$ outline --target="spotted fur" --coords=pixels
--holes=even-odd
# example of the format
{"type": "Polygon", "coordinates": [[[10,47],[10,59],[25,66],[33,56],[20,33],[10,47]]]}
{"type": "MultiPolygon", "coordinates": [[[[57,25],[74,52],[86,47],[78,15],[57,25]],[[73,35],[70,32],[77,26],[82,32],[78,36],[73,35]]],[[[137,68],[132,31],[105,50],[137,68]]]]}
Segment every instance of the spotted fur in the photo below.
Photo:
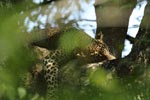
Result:
{"type": "MultiPolygon", "coordinates": [[[[58,87],[58,78],[60,73],[59,72],[59,68],[61,67],[66,63],[74,57],[78,55],[81,56],[86,56],[87,58],[93,56],[99,57],[105,56],[105,58],[109,59],[113,59],[108,57],[113,57],[109,52],[107,46],[102,42],[104,41],[98,40],[92,39],[92,38],[86,35],[86,38],[84,33],[79,33],[79,35],[76,34],[76,35],[79,39],[81,37],[80,34],[84,36],[84,38],[81,39],[83,40],[78,39],[78,41],[77,42],[76,38],[71,39],[66,37],[65,35],[61,35],[60,39],[58,39],[58,41],[60,40],[62,41],[63,39],[63,43],[59,42],[60,44],[57,48],[56,50],[50,51],[49,55],[46,56],[43,61],[43,65],[44,75],[47,85],[47,92],[46,96],[47,100],[57,100],[57,95],[56,95],[58,87]],[[73,44],[67,44],[66,46],[66,39],[68,39],[68,43],[70,41],[74,41],[70,43],[75,43],[73,44]],[[78,46],[78,42],[79,44],[81,46],[78,46]],[[71,48],[67,48],[67,46],[69,47],[71,48]],[[81,53],[83,54],[80,54],[81,53]]],[[[65,33],[70,36],[70,34],[75,34],[75,33],[71,33],[67,32],[69,33],[65,33]]],[[[73,31],[77,32],[76,30],[73,31]]]]}

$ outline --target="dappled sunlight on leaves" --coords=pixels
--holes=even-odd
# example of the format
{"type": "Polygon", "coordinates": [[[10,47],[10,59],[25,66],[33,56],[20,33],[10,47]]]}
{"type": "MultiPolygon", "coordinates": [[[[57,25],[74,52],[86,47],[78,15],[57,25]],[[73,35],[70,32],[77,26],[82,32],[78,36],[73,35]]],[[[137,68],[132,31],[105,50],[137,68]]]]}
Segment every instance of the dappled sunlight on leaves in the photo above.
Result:
{"type": "Polygon", "coordinates": [[[90,80],[92,84],[93,85],[94,85],[99,88],[105,91],[112,92],[118,92],[120,87],[119,86],[117,79],[113,76],[113,73],[109,72],[109,73],[104,70],[101,68],[93,72],[91,72],[90,76],[90,80]]]}
{"type": "MultiPolygon", "coordinates": [[[[13,1],[13,3],[0,2],[0,66],[0,100],[44,100],[44,95],[45,91],[40,90],[41,87],[46,87],[45,84],[37,83],[40,88],[37,88],[37,86],[31,86],[30,88],[25,87],[25,82],[26,74],[33,70],[32,67],[36,65],[39,60],[37,60],[37,56],[33,50],[31,42],[43,39],[42,35],[37,35],[38,31],[40,33],[39,29],[42,29],[48,26],[56,26],[64,27],[64,24],[77,27],[81,29],[87,28],[94,33],[96,29],[95,23],[96,20],[92,18],[89,20],[87,20],[85,14],[84,17],[79,14],[84,11],[82,5],[88,6],[88,3],[93,5],[93,1],[87,0],[80,2],[83,0],[75,0],[66,2],[62,1],[52,2],[48,5],[39,4],[35,4],[29,0],[22,0],[22,2],[14,3],[18,1],[11,0],[13,1]],[[89,22],[93,24],[85,25],[85,22],[89,22]],[[35,91],[39,89],[41,93],[41,94],[35,91]]],[[[141,57],[139,62],[132,62],[131,65],[137,65],[131,75],[124,78],[117,76],[115,70],[107,70],[100,67],[95,69],[81,68],[83,62],[79,60],[86,60],[85,57],[78,59],[74,58],[64,66],[61,66],[62,69],[59,71],[62,71],[61,80],[63,84],[60,85],[60,90],[58,93],[62,98],[59,100],[150,100],[150,85],[150,77],[149,54],[149,49],[146,49],[148,53],[141,57]],[[138,63],[143,62],[145,63],[138,63]]],[[[89,40],[91,43],[91,38],[82,31],[77,29],[70,29],[66,32],[64,28],[62,28],[65,35],[61,35],[61,38],[57,41],[59,45],[59,48],[63,48],[64,52],[70,54],[79,47],[83,47],[90,43],[85,40],[89,40]]],[[[130,5],[121,6],[125,3],[120,3],[119,0],[112,0],[115,4],[120,4],[120,10],[118,8],[114,8],[120,12],[124,9],[130,8],[130,5]]],[[[146,47],[150,42],[148,39],[148,36],[140,40],[139,45],[146,47]]],[[[34,85],[35,77],[26,81],[30,81],[34,85]]],[[[106,20],[108,25],[115,24],[110,21],[106,20]]],[[[122,50],[123,46],[121,45],[117,45],[118,49],[122,50]]],[[[123,62],[124,65],[130,64],[130,61],[126,60],[128,61],[123,62]]],[[[39,77],[43,79],[37,81],[45,81],[43,77],[39,77]]],[[[117,19],[118,24],[123,22],[117,19]]],[[[102,16],[106,18],[111,16],[102,16]]],[[[109,13],[111,10],[108,10],[109,13]]],[[[114,22],[117,20],[113,20],[114,22]]],[[[109,1],[105,0],[103,1],[109,1]]]]}

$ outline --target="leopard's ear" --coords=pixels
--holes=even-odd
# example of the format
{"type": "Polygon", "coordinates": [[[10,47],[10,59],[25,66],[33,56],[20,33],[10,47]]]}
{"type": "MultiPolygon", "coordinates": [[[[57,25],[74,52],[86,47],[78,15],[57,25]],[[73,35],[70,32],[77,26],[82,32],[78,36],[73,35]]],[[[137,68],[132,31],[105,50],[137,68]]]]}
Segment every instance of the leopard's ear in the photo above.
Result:
{"type": "Polygon", "coordinates": [[[103,40],[103,33],[100,31],[98,34],[99,38],[98,41],[102,42],[103,40]]]}

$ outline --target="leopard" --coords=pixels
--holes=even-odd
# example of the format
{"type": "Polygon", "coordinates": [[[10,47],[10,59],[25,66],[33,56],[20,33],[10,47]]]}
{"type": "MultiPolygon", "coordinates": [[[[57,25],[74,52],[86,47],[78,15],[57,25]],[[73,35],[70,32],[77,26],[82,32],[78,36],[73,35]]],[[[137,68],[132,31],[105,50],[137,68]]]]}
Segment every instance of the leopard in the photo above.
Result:
{"type": "Polygon", "coordinates": [[[85,63],[89,63],[94,62],[93,59],[95,60],[95,59],[99,61],[102,60],[107,59],[111,60],[116,58],[110,53],[108,48],[106,44],[102,41],[102,38],[98,39],[91,38],[91,37],[82,31],[74,28],[71,28],[66,30],[62,33],[53,37],[52,35],[51,39],[54,41],[48,40],[51,41],[47,44],[52,45],[56,48],[53,48],[49,50],[49,54],[43,58],[43,65],[44,77],[47,85],[46,96],[46,100],[59,100],[58,91],[59,84],[62,84],[60,83],[59,82],[59,78],[61,74],[59,71],[60,68],[68,62],[73,59],[80,58],[85,58],[83,59],[85,63]],[[89,59],[84,59],[87,58],[89,59]]]}
{"type": "Polygon", "coordinates": [[[50,52],[43,60],[43,65],[44,77],[47,84],[46,100],[58,100],[58,98],[56,94],[57,93],[58,85],[58,79],[59,67],[62,60],[60,60],[64,58],[62,57],[64,57],[62,52],[60,51],[62,50],[52,50],[54,51],[50,51],[50,52]]]}

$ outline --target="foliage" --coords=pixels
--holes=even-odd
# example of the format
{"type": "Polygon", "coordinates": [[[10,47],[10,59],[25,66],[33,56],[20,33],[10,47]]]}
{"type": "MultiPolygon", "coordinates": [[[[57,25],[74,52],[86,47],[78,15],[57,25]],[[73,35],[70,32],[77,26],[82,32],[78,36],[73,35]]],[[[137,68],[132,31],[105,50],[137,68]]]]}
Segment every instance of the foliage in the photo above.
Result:
{"type": "MultiPolygon", "coordinates": [[[[0,100],[43,100],[43,97],[38,94],[39,93],[33,92],[33,93],[24,86],[24,81],[23,81],[25,74],[29,71],[36,61],[36,56],[32,50],[28,45],[29,44],[26,35],[26,33],[22,32],[24,28],[23,25],[18,25],[18,19],[21,19],[18,13],[20,8],[25,9],[25,8],[20,7],[23,5],[14,5],[18,7],[14,8],[11,8],[7,6],[3,3],[0,0],[0,57],[0,100]],[[1,10],[2,6],[4,4],[3,9],[2,8],[1,10]]],[[[140,70],[140,68],[143,68],[141,73],[137,73],[132,76],[128,76],[124,78],[120,78],[115,75],[115,72],[111,71],[106,71],[105,69],[101,68],[88,70],[88,71],[85,78],[86,82],[91,83],[87,85],[86,85],[81,88],[78,84],[74,87],[75,83],[74,81],[79,82],[81,81],[77,81],[81,73],[78,70],[79,66],[77,62],[73,60],[74,61],[70,62],[65,66],[69,66],[70,69],[66,69],[68,70],[72,70],[67,74],[70,79],[71,76],[71,83],[68,85],[63,84],[63,88],[61,88],[62,94],[62,98],[61,100],[97,100],[113,100],[111,99],[120,100],[149,100],[150,98],[150,85],[149,87],[150,81],[150,67],[149,65],[143,66],[143,64],[139,64],[137,70],[140,70]],[[135,77],[133,76],[137,74],[139,75],[135,77]]],[[[71,30],[69,31],[65,33],[69,35],[65,39],[60,41],[66,41],[60,43],[60,46],[65,44],[66,43],[66,44],[65,48],[68,49],[67,45],[71,43],[69,43],[65,42],[73,36],[73,40],[71,44],[76,44],[81,44],[82,47],[82,40],[81,43],[76,43],[75,39],[76,40],[81,38],[77,34],[77,38],[75,38],[75,37],[74,33],[78,30],[71,30]],[[71,31],[73,32],[73,34],[69,34],[70,32],[71,31]]],[[[144,46],[149,44],[149,40],[147,39],[148,37],[147,38],[142,40],[141,42],[144,46]]],[[[18,0],[13,0],[16,1],[18,0]]]]}

